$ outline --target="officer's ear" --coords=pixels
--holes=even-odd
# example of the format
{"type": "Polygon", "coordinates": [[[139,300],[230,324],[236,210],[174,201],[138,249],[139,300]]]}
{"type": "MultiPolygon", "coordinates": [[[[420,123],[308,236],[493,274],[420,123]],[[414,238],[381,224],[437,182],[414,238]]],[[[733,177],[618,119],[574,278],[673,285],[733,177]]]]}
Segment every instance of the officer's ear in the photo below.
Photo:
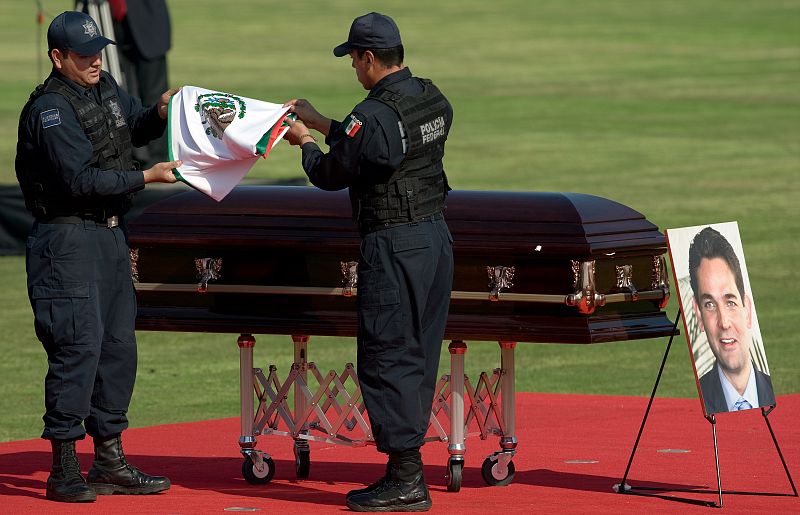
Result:
{"type": "Polygon", "coordinates": [[[370,66],[374,65],[376,59],[374,53],[370,50],[366,50],[364,53],[363,58],[366,64],[370,65],[370,66]]]}
{"type": "Polygon", "coordinates": [[[61,70],[63,66],[63,62],[66,57],[65,53],[57,48],[53,48],[55,49],[50,50],[49,54],[52,62],[56,69],[61,70]]]}

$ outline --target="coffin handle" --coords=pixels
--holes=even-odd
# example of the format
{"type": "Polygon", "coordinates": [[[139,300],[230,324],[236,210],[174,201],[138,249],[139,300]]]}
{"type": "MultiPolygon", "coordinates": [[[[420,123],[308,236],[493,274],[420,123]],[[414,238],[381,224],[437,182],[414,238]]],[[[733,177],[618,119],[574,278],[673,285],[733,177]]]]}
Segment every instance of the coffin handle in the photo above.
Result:
{"type": "Polygon", "coordinates": [[[494,302],[499,300],[499,293],[513,287],[513,281],[515,273],[515,267],[497,266],[487,266],[487,273],[489,281],[489,300],[494,302]]]}
{"type": "Polygon", "coordinates": [[[633,283],[633,265],[627,264],[629,265],[619,265],[615,266],[616,276],[616,287],[617,291],[627,293],[631,296],[631,300],[635,301],[639,300],[639,293],[633,283]]]}
{"type": "Polygon", "coordinates": [[[343,281],[342,296],[349,297],[353,296],[354,292],[357,288],[358,276],[358,261],[342,261],[340,264],[341,270],[343,277],[343,281]]]}
{"type": "Polygon", "coordinates": [[[195,264],[198,274],[197,292],[202,293],[206,293],[208,289],[208,281],[215,280],[221,278],[222,258],[195,258],[195,264]]]}
{"type": "Polygon", "coordinates": [[[579,262],[572,260],[572,269],[574,276],[574,287],[580,287],[577,291],[565,297],[565,303],[569,306],[576,306],[581,314],[591,314],[595,311],[596,307],[604,306],[606,301],[605,295],[596,292],[595,279],[595,260],[579,262]]]}
{"type": "Polygon", "coordinates": [[[664,309],[667,305],[670,297],[670,289],[666,263],[666,259],[664,255],[652,256],[653,263],[653,267],[650,286],[651,290],[662,290],[663,296],[659,304],[660,309],[664,309]]]}
{"type": "Polygon", "coordinates": [[[138,283],[139,279],[138,264],[139,252],[138,248],[130,248],[129,251],[131,267],[131,278],[134,283],[138,283]]]}

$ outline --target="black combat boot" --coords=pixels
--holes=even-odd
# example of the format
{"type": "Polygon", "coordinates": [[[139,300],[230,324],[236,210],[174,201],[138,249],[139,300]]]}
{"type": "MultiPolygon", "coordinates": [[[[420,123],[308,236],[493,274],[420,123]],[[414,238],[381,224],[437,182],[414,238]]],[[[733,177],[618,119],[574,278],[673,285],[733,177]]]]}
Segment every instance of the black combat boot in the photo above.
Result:
{"type": "Polygon", "coordinates": [[[420,453],[418,449],[414,449],[397,453],[390,453],[390,463],[394,464],[390,471],[390,478],[375,488],[366,492],[348,497],[346,503],[351,510],[362,512],[390,512],[405,511],[409,512],[428,511],[433,505],[427,487],[424,482],[422,462],[420,453]]]}
{"type": "Polygon", "coordinates": [[[168,478],[161,476],[152,476],[145,474],[127,462],[123,452],[120,434],[106,439],[94,439],[95,455],[93,466],[89,471],[87,477],[90,487],[99,495],[107,495],[116,493],[127,494],[150,494],[170,489],[170,482],[168,478]]]}
{"type": "Polygon", "coordinates": [[[352,496],[362,494],[372,491],[381,486],[387,481],[391,480],[392,472],[394,465],[391,460],[387,461],[385,473],[382,477],[375,482],[368,486],[364,488],[349,491],[346,496],[346,499],[350,499],[352,496]]]}
{"type": "Polygon", "coordinates": [[[88,486],[80,471],[80,466],[75,451],[75,441],[51,440],[52,454],[53,458],[51,472],[46,485],[46,499],[63,502],[92,502],[96,500],[95,492],[88,486]]]}

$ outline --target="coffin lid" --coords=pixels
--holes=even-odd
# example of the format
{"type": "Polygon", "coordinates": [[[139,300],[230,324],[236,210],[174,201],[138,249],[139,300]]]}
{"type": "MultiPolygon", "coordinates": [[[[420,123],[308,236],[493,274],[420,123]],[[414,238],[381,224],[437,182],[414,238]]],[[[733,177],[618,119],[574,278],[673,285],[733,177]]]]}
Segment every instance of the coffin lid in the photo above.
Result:
{"type": "MultiPolygon", "coordinates": [[[[453,190],[449,194],[445,215],[454,238],[455,251],[478,251],[490,247],[496,251],[522,252],[538,256],[568,255],[573,259],[622,252],[657,251],[666,249],[663,234],[640,213],[622,204],[601,197],[578,193],[453,190]]],[[[329,192],[307,186],[238,186],[219,204],[195,190],[178,194],[149,206],[130,225],[132,246],[167,243],[191,246],[272,246],[284,244],[317,246],[322,243],[335,246],[356,244],[359,238],[351,218],[350,202],[346,191],[329,192]]]]}

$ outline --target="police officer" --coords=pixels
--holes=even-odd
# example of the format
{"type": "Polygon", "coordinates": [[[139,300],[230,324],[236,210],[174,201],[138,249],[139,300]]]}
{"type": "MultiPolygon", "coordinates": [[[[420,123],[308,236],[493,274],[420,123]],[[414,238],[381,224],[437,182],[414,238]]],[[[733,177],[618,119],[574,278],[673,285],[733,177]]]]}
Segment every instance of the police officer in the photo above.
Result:
{"type": "Polygon", "coordinates": [[[135,380],[137,355],[134,328],[136,305],[123,217],[130,204],[132,193],[152,182],[175,183],[172,171],[180,162],[159,163],[144,171],[135,170],[131,157],[132,145],[142,145],[164,133],[169,97],[178,90],[166,91],[155,105],[145,109],[137,98],[129,96],[101,66],[101,50],[112,41],[102,36],[93,18],[79,12],[63,12],[48,27],[48,54],[54,67],[46,80],[32,93],[20,116],[15,170],[28,208],[36,219],[27,242],[26,261],[28,292],[33,311],[35,330],[47,354],[49,367],[45,380],[44,438],[51,441],[53,459],[45,497],[62,502],[94,502],[96,494],[127,493],[154,493],[170,487],[167,477],[148,476],[129,464],[123,454],[120,433],[128,427],[127,412],[135,380]],[[95,457],[87,481],[81,475],[74,444],[87,433],[94,438],[95,457]]]}
{"type": "Polygon", "coordinates": [[[453,272],[452,239],[442,214],[449,188],[442,164],[445,143],[452,121],[452,106],[431,81],[414,77],[403,63],[404,52],[398,28],[390,17],[373,12],[354,19],[346,42],[334,48],[335,57],[350,56],[358,80],[369,93],[341,123],[320,115],[306,99],[287,101],[302,122],[292,123],[286,137],[291,144],[302,146],[302,165],[312,184],[329,191],[349,188],[353,214],[362,238],[358,272],[358,328],[357,372],[378,451],[388,454],[387,473],[372,486],[347,493],[347,506],[356,511],[427,511],[432,503],[423,477],[420,451],[429,421],[449,303],[453,272]],[[326,154],[319,149],[309,128],[324,134],[330,151],[326,154]]]}

